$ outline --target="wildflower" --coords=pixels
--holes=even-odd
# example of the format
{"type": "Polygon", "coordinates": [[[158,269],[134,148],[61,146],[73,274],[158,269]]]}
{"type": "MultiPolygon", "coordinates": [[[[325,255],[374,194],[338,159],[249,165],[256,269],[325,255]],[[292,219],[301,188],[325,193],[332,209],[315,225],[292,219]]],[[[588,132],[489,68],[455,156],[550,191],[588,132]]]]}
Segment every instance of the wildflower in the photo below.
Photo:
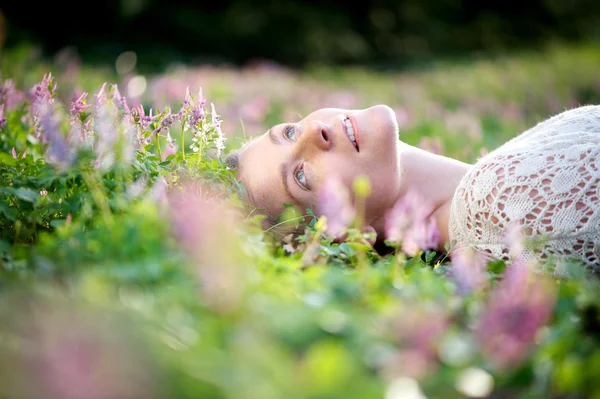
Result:
{"type": "Polygon", "coordinates": [[[14,109],[18,103],[22,102],[25,98],[24,94],[20,91],[16,89],[13,79],[6,79],[0,87],[0,103],[6,107],[6,111],[10,111],[14,109]]]}
{"type": "Polygon", "coordinates": [[[508,246],[511,257],[514,259],[518,258],[523,252],[525,250],[524,239],[521,229],[521,223],[510,223],[506,230],[505,237],[505,242],[508,246]]]}
{"type": "Polygon", "coordinates": [[[46,118],[50,115],[54,113],[54,92],[56,85],[52,86],[52,74],[46,74],[41,82],[35,85],[30,92],[32,98],[30,104],[30,112],[32,120],[32,124],[37,138],[41,138],[45,140],[43,128],[41,124],[42,119],[46,118]]]}
{"type": "MultiPolygon", "coordinates": [[[[100,94],[94,96],[101,99],[96,103],[94,109],[94,131],[96,134],[96,140],[94,149],[97,153],[96,166],[102,169],[106,169],[111,167],[115,160],[115,145],[117,141],[119,128],[118,110],[115,105],[103,99],[104,95],[100,94]]],[[[104,85],[100,91],[100,93],[104,90],[104,85]]]]}
{"type": "Polygon", "coordinates": [[[5,125],[8,118],[4,117],[4,112],[5,104],[0,104],[0,128],[4,128],[5,125]]]}
{"type": "Polygon", "coordinates": [[[173,232],[197,272],[201,288],[202,296],[208,305],[219,311],[229,311],[236,307],[239,303],[241,291],[239,248],[236,244],[239,219],[233,208],[229,207],[218,198],[211,198],[205,188],[195,183],[184,183],[183,190],[171,193],[168,197],[168,205],[173,232]]]}
{"type": "Polygon", "coordinates": [[[125,97],[121,95],[120,91],[118,89],[118,84],[114,84],[111,86],[112,90],[112,99],[114,104],[116,105],[119,110],[127,114],[130,113],[130,110],[125,97]]]}
{"type": "Polygon", "coordinates": [[[113,314],[107,313],[88,307],[84,309],[69,301],[29,293],[28,300],[32,306],[23,306],[23,298],[11,298],[12,303],[9,311],[3,311],[3,337],[10,337],[11,347],[4,345],[0,348],[0,362],[5,370],[10,363],[11,371],[1,376],[0,397],[35,397],[52,399],[105,398],[159,398],[158,386],[155,382],[156,370],[144,354],[144,349],[131,333],[131,326],[118,321],[113,314]],[[27,332],[27,342],[23,341],[23,327],[27,332]]]}
{"type": "Polygon", "coordinates": [[[415,256],[421,249],[436,248],[440,239],[440,234],[434,219],[431,215],[434,210],[432,204],[415,191],[411,190],[398,200],[386,215],[385,228],[386,238],[392,242],[402,242],[402,250],[410,256],[415,256]]]}
{"type": "Polygon", "coordinates": [[[327,226],[326,233],[334,236],[338,236],[342,235],[352,222],[356,215],[356,211],[352,203],[349,190],[344,185],[339,177],[335,175],[329,175],[326,179],[321,189],[318,194],[318,206],[321,214],[327,217],[327,226]]]}
{"type": "Polygon", "coordinates": [[[389,378],[394,378],[401,375],[416,378],[421,378],[436,367],[437,360],[438,344],[449,325],[448,317],[443,309],[437,306],[429,307],[415,304],[401,309],[396,316],[390,320],[389,328],[397,341],[398,350],[383,366],[383,373],[389,378]]]}
{"type": "Polygon", "coordinates": [[[198,96],[195,99],[190,95],[189,88],[186,88],[186,95],[184,100],[184,104],[179,112],[179,117],[185,117],[185,122],[184,129],[188,130],[198,126],[199,122],[203,119],[205,115],[204,108],[206,101],[203,96],[202,89],[203,88],[199,88],[198,96]]]}
{"type": "Polygon", "coordinates": [[[107,100],[105,89],[107,84],[105,81],[97,93],[94,94],[94,98],[96,107],[101,107],[107,100]]]}
{"type": "Polygon", "coordinates": [[[555,294],[554,287],[548,279],[542,275],[534,275],[532,267],[519,258],[510,264],[505,273],[504,278],[491,294],[483,315],[475,328],[475,333],[481,345],[483,354],[487,357],[499,368],[511,367],[519,364],[527,355],[528,350],[534,342],[535,336],[539,329],[549,320],[555,301],[555,294]]]}
{"type": "Polygon", "coordinates": [[[40,190],[40,195],[42,196],[46,196],[48,193],[48,191],[44,188],[42,188],[41,192],[40,190]]]}
{"type": "Polygon", "coordinates": [[[467,248],[458,248],[450,254],[451,262],[450,276],[454,281],[460,294],[465,294],[483,289],[487,282],[485,271],[487,264],[486,260],[482,255],[467,248]]]}
{"type": "Polygon", "coordinates": [[[16,151],[14,147],[13,146],[11,152],[14,159],[18,159],[16,151]]]}
{"type": "Polygon", "coordinates": [[[43,111],[42,115],[38,115],[39,121],[39,130],[42,135],[43,141],[47,145],[46,156],[49,162],[54,164],[63,170],[69,167],[74,160],[74,155],[60,128],[61,116],[50,103],[43,111]]]}
{"type": "Polygon", "coordinates": [[[168,132],[169,134],[169,129],[172,124],[174,123],[175,119],[175,118],[171,113],[170,109],[166,108],[168,109],[163,113],[158,127],[154,130],[153,135],[155,134],[159,134],[164,131],[168,132]]]}
{"type": "Polygon", "coordinates": [[[69,112],[73,115],[78,117],[81,113],[91,106],[91,104],[86,104],[85,100],[88,94],[87,92],[83,92],[76,100],[71,102],[71,106],[69,110],[69,112]]]}
{"type": "Polygon", "coordinates": [[[215,144],[217,151],[217,155],[220,156],[221,152],[225,147],[224,143],[226,139],[221,129],[221,121],[219,116],[216,111],[213,103],[211,103],[211,113],[212,125],[216,132],[217,136],[215,140],[215,144]]]}

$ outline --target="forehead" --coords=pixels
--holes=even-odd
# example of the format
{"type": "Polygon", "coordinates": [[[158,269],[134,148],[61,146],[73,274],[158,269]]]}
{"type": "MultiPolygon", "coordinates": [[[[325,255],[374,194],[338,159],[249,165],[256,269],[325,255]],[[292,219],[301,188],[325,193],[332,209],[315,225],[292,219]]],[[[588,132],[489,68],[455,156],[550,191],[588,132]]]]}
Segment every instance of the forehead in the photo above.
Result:
{"type": "Polygon", "coordinates": [[[263,134],[246,145],[240,152],[238,177],[245,187],[248,193],[250,201],[257,207],[262,208],[273,217],[284,209],[281,204],[291,202],[287,196],[281,179],[280,168],[287,155],[286,149],[282,146],[278,146],[271,142],[267,135],[263,134]]]}

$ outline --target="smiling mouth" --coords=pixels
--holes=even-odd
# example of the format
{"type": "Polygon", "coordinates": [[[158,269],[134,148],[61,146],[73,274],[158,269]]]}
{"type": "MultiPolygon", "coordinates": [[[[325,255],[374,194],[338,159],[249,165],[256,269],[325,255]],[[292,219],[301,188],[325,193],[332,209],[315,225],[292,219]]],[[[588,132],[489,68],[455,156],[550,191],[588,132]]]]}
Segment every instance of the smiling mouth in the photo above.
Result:
{"type": "Polygon", "coordinates": [[[358,152],[359,152],[358,139],[357,141],[358,133],[356,130],[355,132],[354,126],[351,121],[349,117],[347,117],[342,121],[344,128],[344,130],[347,136],[358,152]]]}

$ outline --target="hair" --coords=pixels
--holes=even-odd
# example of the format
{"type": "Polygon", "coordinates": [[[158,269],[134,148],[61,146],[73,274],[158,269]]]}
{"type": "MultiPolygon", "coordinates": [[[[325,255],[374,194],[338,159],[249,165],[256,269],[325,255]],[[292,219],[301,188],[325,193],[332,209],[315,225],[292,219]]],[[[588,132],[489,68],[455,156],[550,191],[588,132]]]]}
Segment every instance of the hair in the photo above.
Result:
{"type": "MultiPolygon", "coordinates": [[[[282,223],[278,221],[278,215],[274,215],[263,211],[260,204],[254,203],[248,195],[243,198],[249,213],[257,213],[267,216],[263,223],[263,229],[274,236],[277,240],[282,241],[291,235],[292,237],[296,237],[304,233],[306,225],[306,221],[302,219],[298,225],[287,223],[282,223]]],[[[234,171],[239,172],[240,166],[240,150],[234,150],[225,157],[224,161],[227,166],[234,171]]]]}

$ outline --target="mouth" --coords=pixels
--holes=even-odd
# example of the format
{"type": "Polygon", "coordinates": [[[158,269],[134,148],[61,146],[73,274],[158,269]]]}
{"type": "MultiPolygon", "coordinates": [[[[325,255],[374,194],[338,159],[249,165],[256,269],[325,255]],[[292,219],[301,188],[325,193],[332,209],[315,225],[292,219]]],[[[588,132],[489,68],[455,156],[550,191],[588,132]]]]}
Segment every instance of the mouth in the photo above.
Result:
{"type": "Polygon", "coordinates": [[[358,131],[356,128],[356,124],[349,118],[351,117],[345,117],[342,121],[343,128],[345,133],[358,152],[359,152],[358,137],[358,131]]]}

